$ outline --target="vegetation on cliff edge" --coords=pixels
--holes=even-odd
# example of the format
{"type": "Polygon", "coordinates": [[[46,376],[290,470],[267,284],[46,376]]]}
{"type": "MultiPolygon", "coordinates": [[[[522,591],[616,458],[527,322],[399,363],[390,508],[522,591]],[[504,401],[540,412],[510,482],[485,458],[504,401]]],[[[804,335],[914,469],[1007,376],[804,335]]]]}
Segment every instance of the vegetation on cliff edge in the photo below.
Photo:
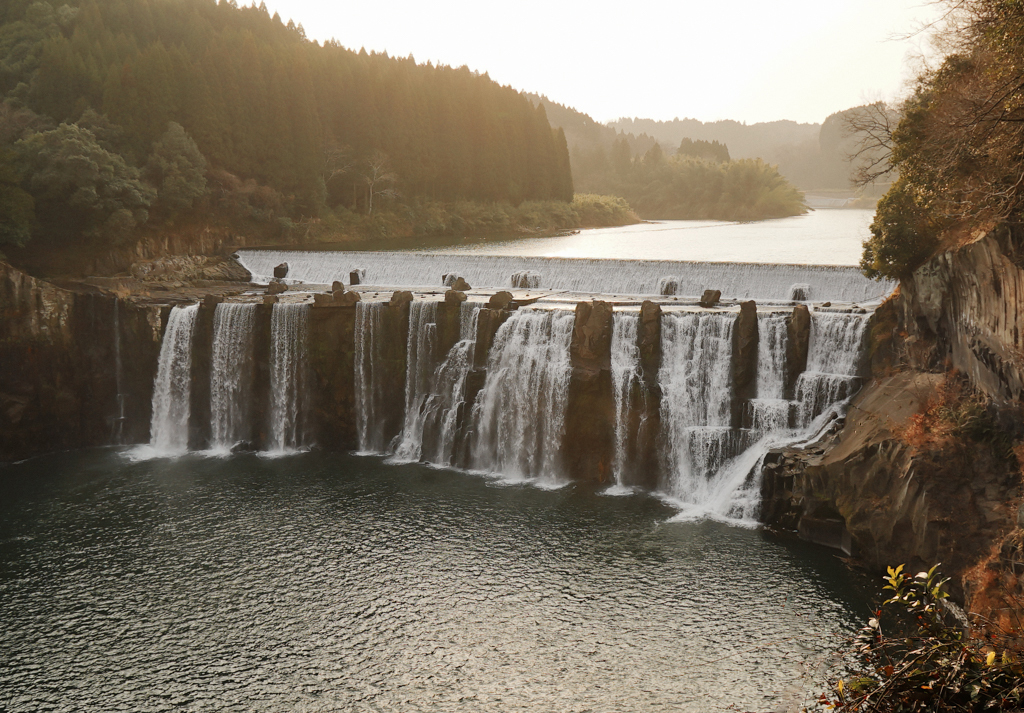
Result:
{"type": "Polygon", "coordinates": [[[873,179],[894,171],[899,177],[880,204],[860,264],[866,275],[878,278],[899,278],[909,274],[939,247],[940,235],[948,229],[991,221],[1020,222],[1024,208],[1024,187],[1020,167],[1024,157],[1024,4],[1012,0],[941,0],[947,12],[937,35],[938,46],[946,52],[942,62],[918,75],[909,97],[900,108],[898,122],[880,111],[869,148],[888,150],[888,161],[863,178],[873,179]]]}

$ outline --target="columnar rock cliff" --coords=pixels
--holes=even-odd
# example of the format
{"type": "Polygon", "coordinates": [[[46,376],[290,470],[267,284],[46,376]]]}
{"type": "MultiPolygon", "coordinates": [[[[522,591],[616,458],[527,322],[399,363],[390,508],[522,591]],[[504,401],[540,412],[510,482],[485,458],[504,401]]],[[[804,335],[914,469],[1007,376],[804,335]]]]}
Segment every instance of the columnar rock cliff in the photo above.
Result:
{"type": "Polygon", "coordinates": [[[941,562],[945,573],[953,577],[953,590],[974,610],[995,621],[1012,616],[1024,605],[1024,555],[1021,533],[1021,466],[1010,447],[1024,435],[1021,401],[1024,389],[1024,235],[1019,230],[1001,227],[977,235],[969,243],[935,257],[902,282],[898,293],[879,311],[871,337],[873,380],[854,400],[844,424],[807,449],[780,449],[767,456],[763,486],[763,519],[769,523],[798,530],[804,538],[841,548],[875,568],[906,562],[913,569],[941,562]]]}

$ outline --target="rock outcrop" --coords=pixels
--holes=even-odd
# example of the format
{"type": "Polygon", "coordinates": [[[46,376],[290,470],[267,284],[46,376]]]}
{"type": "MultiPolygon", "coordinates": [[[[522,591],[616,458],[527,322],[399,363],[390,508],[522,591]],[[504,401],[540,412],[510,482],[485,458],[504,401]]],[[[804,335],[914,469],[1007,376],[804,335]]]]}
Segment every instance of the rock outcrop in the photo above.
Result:
{"type": "Polygon", "coordinates": [[[137,306],[95,290],[72,291],[29,276],[0,261],[0,391],[0,461],[13,460],[47,451],[144,440],[148,437],[152,388],[166,308],[137,306]]]}

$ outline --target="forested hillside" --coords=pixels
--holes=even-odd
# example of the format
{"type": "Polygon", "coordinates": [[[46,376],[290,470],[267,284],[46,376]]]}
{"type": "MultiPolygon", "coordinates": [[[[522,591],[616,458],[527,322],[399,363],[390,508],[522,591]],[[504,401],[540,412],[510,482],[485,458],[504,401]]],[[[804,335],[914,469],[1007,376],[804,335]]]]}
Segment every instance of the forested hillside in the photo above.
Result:
{"type": "Polygon", "coordinates": [[[553,125],[563,130],[569,143],[574,180],[578,191],[622,197],[643,219],[707,219],[748,221],[799,215],[807,211],[803,195],[774,167],[757,158],[733,160],[729,146],[717,140],[683,138],[667,149],[662,141],[645,134],[625,133],[595,121],[589,116],[540,96],[530,95],[531,99],[546,111],[553,125]]]}
{"type": "Polygon", "coordinates": [[[0,197],[0,241],[24,242],[33,236],[124,241],[140,223],[170,219],[202,202],[263,222],[299,220],[335,209],[366,213],[386,199],[400,196],[403,202],[572,200],[573,187],[565,138],[524,95],[467,69],[438,66],[306,40],[303,29],[258,6],[238,8],[232,0],[70,0],[65,4],[23,0],[8,0],[0,6],[0,197]]]}

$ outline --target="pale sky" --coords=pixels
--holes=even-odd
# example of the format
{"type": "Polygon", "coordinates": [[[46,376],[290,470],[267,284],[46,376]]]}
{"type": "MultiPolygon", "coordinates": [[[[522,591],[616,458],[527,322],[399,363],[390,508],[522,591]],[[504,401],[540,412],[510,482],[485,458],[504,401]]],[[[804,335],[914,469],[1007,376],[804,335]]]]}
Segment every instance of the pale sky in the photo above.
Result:
{"type": "Polygon", "coordinates": [[[704,120],[733,119],[750,123],[780,119],[819,123],[835,111],[897,95],[909,74],[910,61],[929,46],[923,34],[906,41],[894,38],[916,30],[937,12],[927,0],[687,0],[662,3],[640,0],[634,2],[534,0],[500,3],[475,0],[393,0],[389,2],[340,2],[336,0],[265,0],[269,10],[303,25],[309,38],[323,41],[333,37],[354,51],[360,48],[456,66],[466,65],[516,89],[540,93],[603,121],[632,116],[665,120],[688,117],[704,120]]]}

